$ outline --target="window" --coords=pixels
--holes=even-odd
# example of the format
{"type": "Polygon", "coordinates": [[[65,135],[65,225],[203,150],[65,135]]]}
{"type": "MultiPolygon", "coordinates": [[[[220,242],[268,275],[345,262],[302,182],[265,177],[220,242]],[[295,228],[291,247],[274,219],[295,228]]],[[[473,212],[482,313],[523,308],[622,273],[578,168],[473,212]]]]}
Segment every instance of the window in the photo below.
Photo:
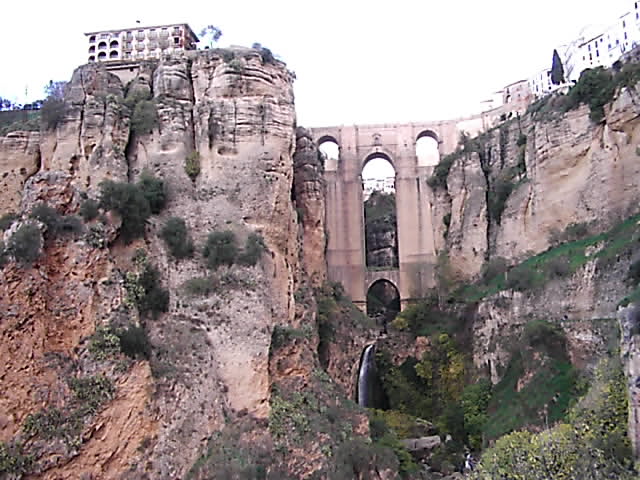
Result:
{"type": "Polygon", "coordinates": [[[90,36],[89,41],[90,42],[92,43],[96,41],[96,37],[97,36],[94,35],[90,36]]]}
{"type": "Polygon", "coordinates": [[[624,20],[623,20],[622,24],[623,28],[626,28],[626,24],[624,20]]]}
{"type": "Polygon", "coordinates": [[[589,43],[588,47],[588,50],[591,51],[591,45],[589,43]]]}
{"type": "Polygon", "coordinates": [[[90,46],[89,51],[89,53],[94,53],[95,51],[95,46],[90,46]]]}
{"type": "Polygon", "coordinates": [[[624,32],[624,39],[627,40],[627,32],[624,32]]]}
{"type": "Polygon", "coordinates": [[[599,52],[600,51],[596,50],[596,57],[599,57],[599,52]]]}
{"type": "Polygon", "coordinates": [[[177,45],[179,44],[179,39],[178,37],[174,37],[174,44],[177,45]]]}

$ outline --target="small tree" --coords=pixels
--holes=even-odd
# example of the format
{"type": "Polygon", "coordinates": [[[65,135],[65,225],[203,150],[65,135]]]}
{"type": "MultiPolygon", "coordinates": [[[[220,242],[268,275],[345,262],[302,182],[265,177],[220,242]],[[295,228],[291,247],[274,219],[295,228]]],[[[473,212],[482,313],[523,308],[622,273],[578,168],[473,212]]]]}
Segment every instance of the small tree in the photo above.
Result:
{"type": "Polygon", "coordinates": [[[559,55],[556,49],[554,49],[553,54],[551,74],[551,80],[554,85],[559,85],[565,82],[564,71],[563,65],[559,55]]]}
{"type": "Polygon", "coordinates": [[[172,256],[178,259],[189,257],[193,254],[194,248],[192,240],[189,237],[187,226],[184,220],[178,217],[170,217],[167,221],[162,229],[160,234],[167,246],[172,256]]]}
{"type": "Polygon", "coordinates": [[[45,88],[46,98],[42,105],[41,112],[41,116],[44,128],[51,130],[55,129],[63,119],[65,114],[64,93],[66,82],[59,81],[55,82],[51,80],[45,88]]]}
{"type": "Polygon", "coordinates": [[[221,232],[213,232],[209,234],[203,252],[204,257],[207,259],[207,266],[212,269],[216,269],[219,265],[232,265],[236,260],[238,253],[238,249],[235,234],[230,231],[225,231],[221,232]]]}
{"type": "Polygon", "coordinates": [[[30,224],[24,224],[13,234],[9,240],[8,251],[14,256],[16,260],[23,264],[29,265],[35,261],[40,254],[42,246],[42,241],[40,231],[37,226],[30,224]]]}
{"type": "Polygon", "coordinates": [[[147,171],[143,171],[137,185],[141,190],[148,202],[150,210],[152,214],[157,214],[161,212],[165,206],[167,201],[164,181],[155,177],[147,171]]]}
{"type": "Polygon", "coordinates": [[[213,44],[217,42],[220,38],[222,34],[221,30],[213,25],[208,25],[200,31],[200,37],[207,38],[209,43],[209,47],[213,47],[213,44]]]}

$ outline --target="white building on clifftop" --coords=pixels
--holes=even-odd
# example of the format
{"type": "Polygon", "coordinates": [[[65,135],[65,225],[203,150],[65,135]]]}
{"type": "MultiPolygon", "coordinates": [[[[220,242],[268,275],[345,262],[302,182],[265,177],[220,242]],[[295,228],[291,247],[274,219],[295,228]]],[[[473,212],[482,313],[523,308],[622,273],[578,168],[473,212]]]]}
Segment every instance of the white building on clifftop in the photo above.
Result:
{"type": "Polygon", "coordinates": [[[157,59],[163,55],[190,50],[195,50],[199,39],[187,23],[164,25],[101,31],[85,33],[88,39],[88,62],[135,62],[140,60],[157,59]]]}

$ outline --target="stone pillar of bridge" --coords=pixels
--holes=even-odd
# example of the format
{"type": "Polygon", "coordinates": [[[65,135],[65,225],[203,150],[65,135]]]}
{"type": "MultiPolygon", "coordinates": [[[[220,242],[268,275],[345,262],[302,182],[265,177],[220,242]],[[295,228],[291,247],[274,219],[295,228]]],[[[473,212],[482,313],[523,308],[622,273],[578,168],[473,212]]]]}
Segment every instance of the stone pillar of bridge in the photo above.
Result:
{"type": "Polygon", "coordinates": [[[366,270],[364,230],[363,196],[359,164],[356,154],[357,150],[356,134],[344,134],[337,137],[340,148],[340,159],[336,162],[327,163],[325,177],[327,185],[326,212],[326,221],[328,235],[327,252],[328,275],[331,280],[341,282],[353,302],[364,311],[366,307],[366,295],[365,278],[366,270]]]}
{"type": "Polygon", "coordinates": [[[436,260],[434,236],[430,204],[431,190],[426,182],[434,167],[419,166],[415,148],[417,133],[411,125],[398,129],[394,164],[396,168],[396,192],[397,228],[399,259],[399,287],[402,306],[411,300],[421,298],[426,294],[427,290],[435,286],[435,266],[436,260]]]}

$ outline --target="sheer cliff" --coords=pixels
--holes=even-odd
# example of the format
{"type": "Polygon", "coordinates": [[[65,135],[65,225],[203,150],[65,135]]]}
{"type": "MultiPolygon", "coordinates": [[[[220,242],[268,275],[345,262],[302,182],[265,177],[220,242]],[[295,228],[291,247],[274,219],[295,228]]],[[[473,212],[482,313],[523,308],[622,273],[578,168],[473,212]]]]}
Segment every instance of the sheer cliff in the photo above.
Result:
{"type": "MultiPolygon", "coordinates": [[[[63,114],[52,131],[11,133],[0,141],[3,199],[3,235],[0,280],[2,387],[0,437],[6,472],[38,478],[210,478],[243,468],[252,468],[269,478],[330,477],[337,468],[330,452],[339,442],[356,442],[354,448],[367,449],[368,420],[359,410],[340,407],[346,392],[322,375],[317,352],[319,342],[314,291],[326,284],[323,164],[307,132],[296,128],[291,74],[284,64],[258,50],[238,48],[201,52],[142,64],[128,84],[96,65],[78,67],[66,89],[63,114]],[[328,424],[325,437],[286,435],[287,407],[301,399],[319,422],[328,424]],[[237,454],[221,459],[211,449],[221,437],[228,441],[219,450],[237,445],[237,454]],[[243,246],[231,261],[221,260],[224,243],[243,246]],[[180,225],[185,235],[177,244],[167,232],[170,225],[180,225]],[[246,448],[252,453],[243,467],[235,464],[246,448]],[[335,411],[329,423],[325,411],[330,407],[335,411]]],[[[365,463],[355,467],[367,478],[393,478],[394,460],[371,450],[365,463]]]]}

